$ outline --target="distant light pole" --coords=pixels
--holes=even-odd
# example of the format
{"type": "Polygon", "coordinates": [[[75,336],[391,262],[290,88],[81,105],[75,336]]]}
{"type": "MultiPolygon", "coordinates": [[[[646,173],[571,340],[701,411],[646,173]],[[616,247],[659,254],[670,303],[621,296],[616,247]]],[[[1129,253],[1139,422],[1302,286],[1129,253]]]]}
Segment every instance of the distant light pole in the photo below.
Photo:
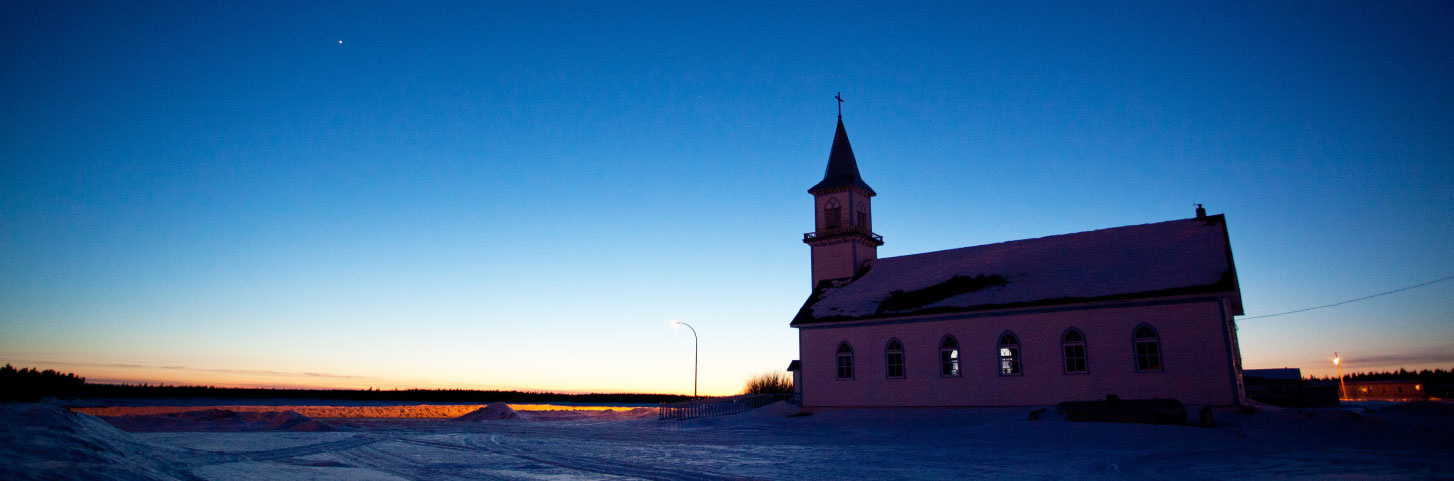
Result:
{"type": "Polygon", "coordinates": [[[1343,376],[1341,373],[1340,357],[1336,351],[1333,361],[1339,378],[1340,400],[1346,400],[1347,398],[1346,389],[1344,383],[1343,376]]]}
{"type": "Polygon", "coordinates": [[[693,398],[697,398],[697,382],[699,358],[699,345],[697,333],[696,333],[694,328],[688,324],[675,319],[673,322],[673,326],[686,326],[693,332],[694,338],[694,383],[693,398]]]}

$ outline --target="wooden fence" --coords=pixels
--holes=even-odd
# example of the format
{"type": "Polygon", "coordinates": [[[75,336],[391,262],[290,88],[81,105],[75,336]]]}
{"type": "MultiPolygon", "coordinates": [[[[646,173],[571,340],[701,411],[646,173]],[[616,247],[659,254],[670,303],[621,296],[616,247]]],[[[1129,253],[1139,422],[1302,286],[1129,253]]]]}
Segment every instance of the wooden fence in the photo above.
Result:
{"type": "Polygon", "coordinates": [[[709,398],[673,403],[660,404],[658,408],[659,420],[682,420],[703,417],[727,415],[740,413],[765,406],[774,402],[792,399],[792,393],[777,393],[775,394],[749,394],[726,397],[709,398]]]}

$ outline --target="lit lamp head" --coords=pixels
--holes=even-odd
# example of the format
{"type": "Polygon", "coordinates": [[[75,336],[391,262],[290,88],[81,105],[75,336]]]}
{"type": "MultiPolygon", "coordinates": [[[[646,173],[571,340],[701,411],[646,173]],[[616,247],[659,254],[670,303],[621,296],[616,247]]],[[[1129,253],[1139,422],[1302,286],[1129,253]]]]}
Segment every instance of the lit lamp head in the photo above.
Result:
{"type": "Polygon", "coordinates": [[[1336,366],[1340,364],[1340,359],[1339,357],[1335,357],[1333,360],[1333,361],[1335,365],[1336,366]]]}
{"type": "Polygon", "coordinates": [[[678,327],[682,324],[681,321],[677,320],[673,320],[671,321],[672,327],[678,327]]]}

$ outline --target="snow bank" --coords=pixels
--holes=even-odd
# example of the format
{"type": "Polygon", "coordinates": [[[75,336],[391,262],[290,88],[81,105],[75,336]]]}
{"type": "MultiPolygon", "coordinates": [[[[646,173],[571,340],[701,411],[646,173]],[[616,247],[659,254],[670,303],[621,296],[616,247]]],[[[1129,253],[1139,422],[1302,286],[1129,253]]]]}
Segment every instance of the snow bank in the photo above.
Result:
{"type": "Polygon", "coordinates": [[[286,431],[317,432],[334,431],[334,426],[312,419],[295,411],[271,412],[239,412],[221,409],[208,409],[210,410],[148,415],[112,417],[101,418],[119,428],[133,432],[181,432],[198,431],[221,432],[286,431]]]}
{"type": "MultiPolygon", "coordinates": [[[[293,411],[314,419],[372,418],[380,419],[456,418],[489,406],[484,404],[406,404],[384,405],[353,405],[340,403],[336,405],[304,405],[282,404],[252,405],[204,405],[196,404],[161,406],[94,406],[72,407],[74,411],[105,417],[137,416],[212,410],[216,409],[240,412],[270,412],[293,411]]],[[[620,406],[589,406],[534,404],[509,404],[517,412],[543,412],[570,411],[577,412],[610,411],[624,408],[620,406]]]]}
{"type": "Polygon", "coordinates": [[[1446,421],[1454,419],[1454,403],[1444,402],[1421,401],[1413,402],[1399,403],[1377,409],[1378,412],[1403,415],[1412,415],[1425,416],[1446,421]]]}
{"type": "Polygon", "coordinates": [[[458,419],[462,421],[485,421],[515,419],[519,419],[519,414],[507,404],[502,402],[497,402],[491,404],[484,408],[479,409],[459,417],[458,419]]]}
{"type": "Polygon", "coordinates": [[[618,419],[623,420],[646,419],[656,419],[659,411],[655,408],[645,408],[643,407],[624,410],[609,410],[599,411],[596,417],[602,419],[618,419]]]}
{"type": "Polygon", "coordinates": [[[331,405],[319,406],[279,405],[229,405],[207,406],[121,406],[99,407],[77,407],[76,411],[103,417],[139,416],[215,410],[223,410],[241,413],[246,412],[295,412],[311,418],[333,419],[346,418],[454,418],[485,406],[473,403],[473,405],[413,405],[357,406],[331,405]]]}
{"type": "Polygon", "coordinates": [[[55,405],[26,403],[0,403],[0,479],[11,480],[41,479],[50,480],[175,480],[177,469],[157,454],[159,449],[90,415],[75,413],[55,405]]]}
{"type": "MultiPolygon", "coordinates": [[[[349,432],[208,432],[126,433],[92,417],[45,405],[0,405],[0,480],[158,480],[175,479],[220,481],[268,479],[369,480],[430,479],[789,479],[808,481],[854,479],[1330,479],[1454,479],[1448,454],[1454,443],[1454,405],[1428,403],[1261,412],[1219,411],[1217,428],[1111,423],[1074,423],[1048,414],[1030,421],[1031,408],[827,409],[796,418],[797,408],[781,403],[740,414],[660,423],[651,408],[608,411],[526,411],[507,405],[519,418],[538,422],[463,423],[438,420],[384,419],[353,423],[349,432]]],[[[228,419],[227,414],[198,412],[199,419],[228,419]]]]}
{"type": "MultiPolygon", "coordinates": [[[[638,407],[627,409],[615,409],[595,407],[587,409],[517,409],[521,407],[498,402],[456,418],[463,421],[518,420],[548,422],[609,422],[645,419],[657,419],[657,408],[638,407]]],[[[527,407],[543,407],[539,405],[523,405],[527,407]]]]}
{"type": "Polygon", "coordinates": [[[801,414],[801,407],[790,404],[785,401],[779,401],[746,413],[751,416],[766,418],[785,418],[795,416],[801,414]]]}
{"type": "Polygon", "coordinates": [[[608,422],[647,419],[655,420],[658,414],[656,408],[637,407],[629,409],[577,410],[520,411],[521,418],[533,421],[608,422]]]}

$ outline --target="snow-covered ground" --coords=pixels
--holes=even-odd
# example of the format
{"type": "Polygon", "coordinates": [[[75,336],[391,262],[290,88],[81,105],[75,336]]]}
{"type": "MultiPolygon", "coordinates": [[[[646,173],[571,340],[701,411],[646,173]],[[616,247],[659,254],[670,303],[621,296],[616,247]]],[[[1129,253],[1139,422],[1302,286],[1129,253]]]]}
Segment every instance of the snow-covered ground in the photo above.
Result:
{"type": "Polygon", "coordinates": [[[307,430],[287,430],[302,425],[297,413],[272,415],[212,412],[132,418],[119,423],[137,432],[125,432],[97,418],[45,404],[0,404],[0,479],[168,479],[193,480],[310,479],[334,480],[461,479],[552,480],[605,479],[698,480],[737,479],[1114,479],[1133,478],[1226,479],[1231,478],[1386,479],[1454,477],[1454,404],[1370,404],[1318,410],[1263,410],[1253,414],[1218,412],[1216,428],[1068,422],[1052,414],[1030,421],[1028,408],[826,411],[795,418],[796,409],[782,403],[739,415],[683,421],[658,421],[651,409],[513,412],[504,406],[489,406],[464,419],[315,419],[307,430]],[[141,432],[180,423],[195,431],[141,432]]]}
{"type": "MultiPolygon", "coordinates": [[[[216,410],[256,413],[293,411],[314,418],[456,418],[486,407],[482,404],[457,404],[327,405],[285,403],[281,404],[219,405],[167,405],[143,406],[71,407],[75,411],[105,417],[133,416],[216,410]]],[[[513,409],[535,411],[586,411],[619,410],[624,406],[594,406],[539,404],[513,404],[513,409]]]]}

